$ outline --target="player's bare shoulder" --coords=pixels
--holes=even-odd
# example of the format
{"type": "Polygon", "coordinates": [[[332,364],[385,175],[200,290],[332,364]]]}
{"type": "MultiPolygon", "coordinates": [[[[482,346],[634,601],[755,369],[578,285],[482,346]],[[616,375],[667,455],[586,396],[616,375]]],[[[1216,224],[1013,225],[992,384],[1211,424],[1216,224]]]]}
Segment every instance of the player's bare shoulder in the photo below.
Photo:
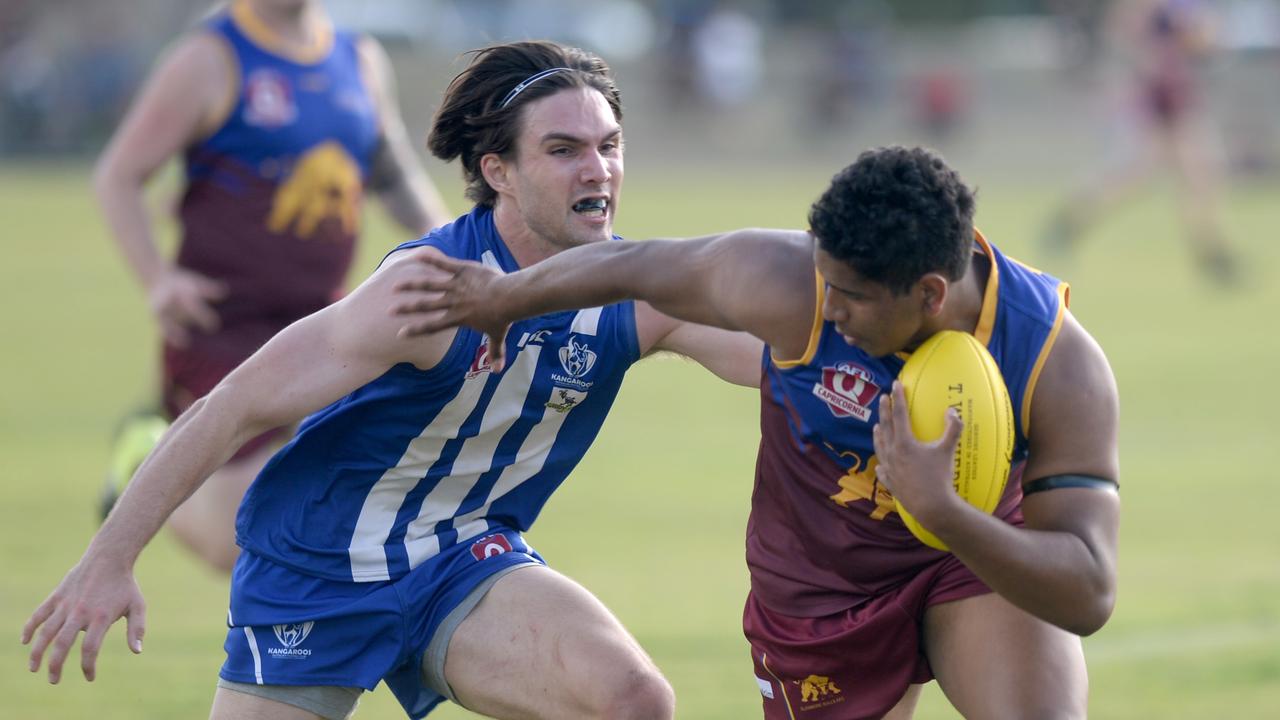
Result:
{"type": "Polygon", "coordinates": [[[397,289],[405,283],[421,279],[428,274],[436,274],[447,280],[447,273],[421,261],[423,255],[444,255],[435,247],[418,247],[392,252],[368,278],[347,296],[333,306],[340,332],[346,339],[346,344],[377,355],[390,364],[409,362],[424,370],[435,366],[446,354],[456,333],[453,329],[426,335],[407,337],[402,334],[403,318],[393,313],[397,289]]]}
{"type": "Polygon", "coordinates": [[[1057,337],[1046,358],[1033,390],[1028,438],[1031,448],[1027,478],[1065,473],[1088,474],[1116,480],[1119,473],[1118,444],[1119,392],[1113,372],[1102,348],[1068,310],[1064,315],[1057,337]]]}
{"type": "Polygon", "coordinates": [[[809,232],[793,230],[750,228],[727,234],[722,240],[719,250],[725,263],[734,269],[724,275],[731,280],[720,292],[735,298],[734,304],[742,313],[742,326],[773,347],[780,350],[803,349],[808,340],[810,321],[817,309],[816,275],[813,263],[813,242],[809,232]]]}

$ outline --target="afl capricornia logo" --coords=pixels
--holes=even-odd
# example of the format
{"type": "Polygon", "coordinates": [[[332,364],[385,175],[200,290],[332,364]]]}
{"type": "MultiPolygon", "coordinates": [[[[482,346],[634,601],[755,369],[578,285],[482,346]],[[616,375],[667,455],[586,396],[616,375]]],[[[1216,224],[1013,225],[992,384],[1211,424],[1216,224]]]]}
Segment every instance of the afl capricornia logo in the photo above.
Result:
{"type": "Polygon", "coordinates": [[[870,371],[858,365],[850,363],[841,363],[834,367],[824,367],[822,371],[822,381],[814,385],[813,394],[823,401],[837,417],[855,417],[860,420],[867,421],[872,413],[870,407],[881,390],[870,371]]]}
{"type": "Polygon", "coordinates": [[[471,552],[477,561],[509,552],[513,549],[508,539],[502,534],[495,534],[483,537],[473,543],[471,547],[471,552]]]}

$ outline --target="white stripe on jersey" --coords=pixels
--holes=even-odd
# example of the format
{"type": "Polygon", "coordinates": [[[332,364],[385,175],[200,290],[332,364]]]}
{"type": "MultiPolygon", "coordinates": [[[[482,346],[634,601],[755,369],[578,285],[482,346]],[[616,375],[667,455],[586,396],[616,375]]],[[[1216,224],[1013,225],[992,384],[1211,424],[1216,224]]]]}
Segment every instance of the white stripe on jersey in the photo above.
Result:
{"type": "MultiPolygon", "coordinates": [[[[488,524],[483,519],[488,513],[493,503],[539,472],[546,463],[559,431],[568,414],[547,407],[541,419],[533,428],[522,444],[513,463],[504,468],[486,500],[485,504],[473,511],[455,518],[453,525],[457,531],[459,541],[478,535],[488,529],[488,524]]],[[[581,334],[596,335],[602,308],[593,308],[580,311],[575,317],[572,330],[581,334]]]]}
{"type": "Polygon", "coordinates": [[[416,518],[409,525],[405,534],[405,544],[411,569],[440,551],[439,539],[434,533],[436,524],[452,517],[482,475],[492,468],[498,443],[520,417],[529,392],[542,348],[532,344],[519,353],[510,367],[503,372],[499,384],[486,408],[477,434],[467,440],[454,461],[448,477],[442,479],[427,495],[416,518]]]}
{"type": "Polygon", "coordinates": [[[597,334],[599,322],[603,311],[602,307],[581,310],[575,317],[571,329],[571,333],[575,333],[589,335],[593,336],[597,334]]]}
{"type": "Polygon", "coordinates": [[[503,271],[493,252],[489,250],[487,250],[482,253],[481,260],[482,264],[485,266],[503,273],[503,271]]]}
{"type": "Polygon", "coordinates": [[[545,464],[560,428],[569,413],[556,411],[548,407],[545,411],[542,419],[533,429],[520,448],[514,463],[504,468],[498,480],[490,492],[485,504],[476,510],[456,518],[453,524],[457,528],[460,541],[473,536],[465,533],[473,531],[476,535],[487,529],[487,523],[477,528],[477,519],[485,517],[493,503],[539,472],[545,464]]]}
{"type": "Polygon", "coordinates": [[[422,479],[439,456],[446,442],[456,437],[460,426],[472,412],[478,403],[488,375],[481,374],[465,381],[458,394],[445,405],[436,417],[408,446],[396,465],[388,469],[370,490],[361,509],[349,548],[353,581],[389,580],[389,573],[384,547],[406,496],[422,479]]]}
{"type": "MultiPolygon", "coordinates": [[[[407,494],[425,477],[448,441],[457,437],[460,426],[477,406],[488,374],[482,374],[465,382],[460,391],[410,445],[394,467],[388,469],[371,489],[360,512],[349,549],[353,581],[389,580],[385,546],[407,494]]],[[[405,543],[410,569],[440,552],[439,539],[433,532],[437,523],[451,518],[483,473],[492,469],[497,444],[520,416],[532,385],[542,346],[526,345],[503,375],[484,412],[478,435],[465,440],[448,477],[443,478],[425,497],[418,515],[406,529],[405,543]]],[[[504,469],[483,507],[452,522],[461,542],[489,529],[483,518],[493,503],[542,469],[567,414],[547,408],[520,448],[513,463],[504,469]]],[[[603,308],[590,308],[576,313],[571,332],[595,336],[603,308]]]]}

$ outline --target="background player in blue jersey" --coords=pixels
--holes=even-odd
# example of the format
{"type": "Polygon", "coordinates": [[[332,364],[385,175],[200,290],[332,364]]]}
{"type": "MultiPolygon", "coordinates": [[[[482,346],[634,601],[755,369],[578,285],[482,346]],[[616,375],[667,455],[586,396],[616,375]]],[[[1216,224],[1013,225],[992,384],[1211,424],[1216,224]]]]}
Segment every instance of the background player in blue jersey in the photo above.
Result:
{"type": "MultiPolygon", "coordinates": [[[[34,672],[48,655],[50,681],[58,682],[71,647],[82,630],[81,668],[91,681],[105,631],[117,618],[126,617],[129,646],[140,652],[145,619],[143,599],[131,572],[135,559],[168,517],[236,448],[265,429],[307,419],[251,485],[236,520],[241,553],[233,573],[224,663],[211,717],[345,718],[364,690],[384,680],[414,719],[448,697],[484,715],[507,718],[672,718],[672,689],[634,639],[590,592],[546,566],[520,535],[593,441],[628,367],[648,352],[665,348],[693,357],[729,381],[758,385],[761,343],[750,336],[677,321],[642,303],[628,302],[541,317],[515,325],[507,347],[466,328],[406,339],[389,309],[397,283],[421,275],[421,264],[401,249],[350,295],[286,328],[178,418],[149,456],[82,558],[23,628],[34,672]],[[510,359],[501,374],[488,362],[492,353],[510,359]]],[[[623,177],[621,103],[608,68],[597,56],[549,43],[517,43],[480,50],[448,89],[428,142],[432,152],[446,161],[460,156],[474,210],[406,246],[514,271],[581,244],[610,243],[623,177]]]]}
{"type": "Polygon", "coordinates": [[[1007,258],[973,228],[974,196],[941,158],[925,150],[893,147],[866,152],[836,176],[809,214],[810,231],[746,230],[694,240],[598,244],[576,249],[515,274],[500,275],[481,265],[423,252],[425,278],[403,284],[398,312],[431,314],[406,322],[405,335],[466,324],[500,338],[513,320],[553,310],[637,298],[685,320],[751,332],[768,344],[761,384],[761,442],[746,546],[752,586],[743,618],[768,719],[910,717],[922,683],[934,678],[964,717],[1085,717],[1088,679],[1079,637],[1102,628],[1115,605],[1118,511],[1117,387],[1103,351],[1067,310],[1067,285],[1007,258]],[[967,505],[949,488],[960,421],[951,417],[942,441],[923,445],[911,435],[897,375],[909,351],[943,328],[971,332],[990,349],[1011,392],[1017,436],[1011,482],[994,516],[967,505]],[[894,510],[894,496],[952,549],[950,554],[928,548],[911,535],[894,510]]]}
{"type": "MultiPolygon", "coordinates": [[[[364,192],[372,189],[399,223],[417,236],[449,220],[446,208],[410,146],[397,104],[393,74],[384,52],[374,39],[336,30],[319,0],[235,0],[177,43],[158,66],[98,163],[94,187],[112,234],[141,285],[163,337],[163,414],[128,418],[121,429],[104,500],[105,513],[165,426],[278,331],[333,301],[342,290],[357,239],[364,192]],[[175,258],[167,259],[158,251],[144,197],[144,185],[168,160],[182,157],[185,179],[178,212],[182,238],[175,258]]],[[[238,553],[233,536],[234,513],[247,486],[288,434],[285,428],[273,428],[247,443],[172,516],[169,525],[179,539],[213,567],[229,571],[238,553]]]]}

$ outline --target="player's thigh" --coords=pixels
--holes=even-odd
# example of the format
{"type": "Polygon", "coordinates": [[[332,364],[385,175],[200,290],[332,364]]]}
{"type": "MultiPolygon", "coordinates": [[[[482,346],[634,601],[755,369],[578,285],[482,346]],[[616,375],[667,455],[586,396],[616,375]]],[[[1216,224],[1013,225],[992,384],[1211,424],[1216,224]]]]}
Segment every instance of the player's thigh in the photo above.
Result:
{"type": "Polygon", "coordinates": [[[937,681],[952,704],[965,718],[1085,718],[1087,709],[1088,680],[1080,638],[1018,609],[995,592],[932,606],[925,613],[924,648],[937,681]]]}
{"type": "Polygon", "coordinates": [[[602,715],[607,709],[625,707],[631,712],[621,717],[669,717],[673,701],[670,688],[642,648],[602,603],[576,582],[544,566],[531,566],[504,575],[453,633],[445,660],[445,677],[461,703],[473,711],[503,717],[592,717],[602,715]]]}
{"type": "Polygon", "coordinates": [[[886,715],[881,720],[910,720],[914,717],[914,713],[922,693],[923,688],[923,684],[911,684],[902,697],[886,715]]]}
{"type": "Polygon", "coordinates": [[[268,698],[239,692],[219,686],[216,692],[209,720],[325,720],[322,716],[292,705],[268,698]]]}

